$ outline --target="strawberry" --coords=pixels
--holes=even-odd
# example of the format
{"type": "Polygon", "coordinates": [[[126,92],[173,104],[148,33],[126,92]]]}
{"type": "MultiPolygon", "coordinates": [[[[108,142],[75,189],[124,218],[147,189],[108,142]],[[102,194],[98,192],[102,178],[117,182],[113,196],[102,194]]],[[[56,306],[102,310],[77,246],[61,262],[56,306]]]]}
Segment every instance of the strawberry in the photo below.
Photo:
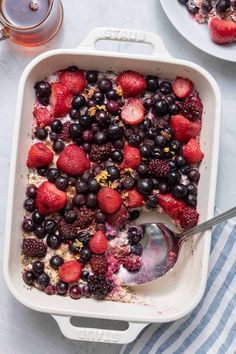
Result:
{"type": "Polygon", "coordinates": [[[167,194],[159,194],[158,197],[158,202],[161,207],[166,214],[172,217],[178,217],[181,213],[183,209],[186,205],[185,204],[182,200],[179,200],[175,199],[171,193],[167,194]]]}
{"type": "Polygon", "coordinates": [[[124,148],[124,157],[123,161],[121,165],[121,168],[129,168],[136,169],[136,168],[142,161],[140,151],[138,148],[132,147],[130,145],[126,145],[124,148]]]}
{"type": "Polygon", "coordinates": [[[46,127],[44,126],[49,126],[53,120],[51,109],[50,110],[49,106],[46,107],[36,103],[33,110],[33,114],[35,119],[36,125],[41,128],[46,127]]]}
{"type": "Polygon", "coordinates": [[[65,206],[67,201],[67,196],[65,192],[60,190],[56,188],[56,186],[52,183],[45,181],[39,187],[37,193],[36,202],[36,206],[40,213],[47,215],[57,212],[65,206]]]}
{"type": "Polygon", "coordinates": [[[212,39],[215,43],[219,44],[232,43],[230,42],[236,41],[236,23],[230,20],[227,20],[213,17],[208,23],[209,32],[212,39]]]}
{"type": "Polygon", "coordinates": [[[119,209],[114,213],[113,214],[107,215],[106,220],[107,223],[114,226],[118,228],[122,227],[127,220],[129,216],[128,210],[127,210],[126,206],[122,203],[119,209]]]}
{"type": "Polygon", "coordinates": [[[64,84],[57,82],[53,83],[52,82],[51,88],[52,86],[52,92],[50,100],[52,107],[53,112],[53,116],[56,118],[65,116],[69,111],[72,99],[72,95],[70,93],[68,89],[64,84]]]}
{"type": "Polygon", "coordinates": [[[116,212],[120,207],[122,203],[122,200],[120,194],[115,190],[109,187],[105,187],[101,188],[97,195],[98,204],[100,209],[107,214],[112,214],[116,212]]]}
{"type": "Polygon", "coordinates": [[[198,94],[197,93],[193,93],[183,102],[180,113],[185,117],[191,121],[200,121],[202,117],[203,109],[203,105],[201,100],[198,94]]]}
{"type": "Polygon", "coordinates": [[[70,93],[75,94],[77,94],[83,91],[85,87],[86,83],[86,81],[84,77],[84,74],[80,71],[71,72],[67,70],[66,69],[60,76],[60,82],[65,85],[68,89],[70,93]]]}
{"type": "Polygon", "coordinates": [[[198,164],[202,159],[204,155],[201,150],[198,143],[195,139],[190,139],[188,143],[183,147],[183,155],[186,160],[189,164],[198,164]]]}
{"type": "Polygon", "coordinates": [[[134,125],[141,123],[144,119],[144,107],[141,101],[138,99],[132,98],[134,99],[129,99],[129,100],[126,105],[122,108],[121,116],[123,121],[127,124],[134,125]]]}
{"type": "Polygon", "coordinates": [[[65,262],[59,267],[58,271],[59,277],[62,281],[66,283],[70,283],[78,281],[81,275],[82,271],[82,267],[80,263],[76,260],[70,260],[65,262]]]}
{"type": "Polygon", "coordinates": [[[142,93],[146,88],[146,82],[142,75],[136,72],[132,71],[125,71],[121,73],[120,73],[117,78],[116,80],[116,84],[122,88],[123,94],[125,98],[138,95],[142,93]]]}
{"type": "Polygon", "coordinates": [[[69,175],[74,176],[82,175],[90,166],[90,162],[83,150],[81,148],[74,144],[69,144],[63,151],[60,155],[57,161],[57,168],[63,172],[69,175]]]}
{"type": "Polygon", "coordinates": [[[177,220],[182,228],[184,229],[188,229],[193,227],[197,225],[198,221],[199,215],[196,210],[192,207],[184,207],[182,211],[177,220]]]}
{"type": "Polygon", "coordinates": [[[28,153],[27,162],[27,167],[30,168],[37,168],[47,166],[52,163],[54,155],[52,151],[43,143],[36,143],[32,145],[31,146],[28,153]]]}
{"type": "Polygon", "coordinates": [[[128,202],[128,207],[133,208],[142,206],[144,202],[144,198],[135,188],[127,191],[128,195],[127,204],[128,202]]]}
{"type": "Polygon", "coordinates": [[[89,242],[89,247],[92,252],[96,254],[101,254],[105,252],[107,250],[108,246],[108,242],[106,237],[104,233],[105,232],[100,231],[96,231],[94,235],[90,241],[89,242]]]}
{"type": "Polygon", "coordinates": [[[171,121],[170,124],[172,129],[174,130],[175,138],[181,142],[186,142],[191,138],[195,138],[199,133],[201,128],[201,124],[198,122],[190,122],[188,119],[181,115],[176,115],[171,117],[171,121]]]}
{"type": "Polygon", "coordinates": [[[177,77],[173,83],[172,85],[174,93],[177,97],[182,99],[187,97],[188,96],[189,96],[193,89],[193,82],[188,79],[183,78],[181,77],[177,77]]]}

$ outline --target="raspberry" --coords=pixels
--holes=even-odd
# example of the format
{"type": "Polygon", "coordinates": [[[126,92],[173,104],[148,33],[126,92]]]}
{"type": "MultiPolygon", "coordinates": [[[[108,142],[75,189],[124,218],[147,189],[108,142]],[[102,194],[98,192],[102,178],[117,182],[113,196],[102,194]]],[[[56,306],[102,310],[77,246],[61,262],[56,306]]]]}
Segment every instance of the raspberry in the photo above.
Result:
{"type": "Polygon", "coordinates": [[[59,135],[59,137],[61,140],[69,142],[70,140],[70,135],[69,130],[71,123],[69,122],[65,122],[63,125],[62,129],[59,135]]]}
{"type": "Polygon", "coordinates": [[[123,259],[122,260],[122,265],[129,271],[136,271],[140,268],[142,264],[140,256],[139,256],[135,254],[130,254],[130,255],[123,259]]]}
{"type": "Polygon", "coordinates": [[[89,155],[90,160],[97,163],[103,162],[109,158],[113,149],[113,147],[111,143],[106,143],[108,144],[100,145],[92,145],[91,147],[91,151],[89,155]]]}
{"type": "Polygon", "coordinates": [[[23,240],[22,249],[22,251],[25,256],[42,258],[43,257],[46,255],[47,250],[47,246],[41,241],[39,241],[33,238],[27,238],[23,240]]]}
{"type": "Polygon", "coordinates": [[[104,275],[91,275],[90,277],[89,275],[88,284],[89,292],[96,297],[96,298],[101,299],[108,295],[112,290],[113,288],[113,284],[111,280],[106,279],[104,275]]]}
{"type": "Polygon", "coordinates": [[[199,215],[195,209],[191,207],[186,207],[184,208],[183,208],[182,212],[179,217],[178,219],[181,227],[184,229],[189,229],[197,225],[198,221],[199,215]]]}
{"type": "Polygon", "coordinates": [[[78,210],[78,214],[77,219],[75,222],[76,226],[82,229],[86,228],[90,225],[92,224],[95,219],[95,213],[90,209],[84,206],[79,209],[78,210]]]}
{"type": "Polygon", "coordinates": [[[191,94],[184,102],[181,109],[181,114],[187,118],[191,121],[201,120],[203,109],[203,105],[200,98],[198,94],[191,94]]]}
{"type": "Polygon", "coordinates": [[[66,223],[66,221],[62,218],[60,218],[57,223],[57,227],[58,227],[59,234],[62,240],[65,241],[70,239],[71,240],[75,239],[77,235],[77,231],[74,225],[66,223]]]}
{"type": "Polygon", "coordinates": [[[170,171],[170,167],[168,163],[166,161],[162,160],[154,159],[156,160],[151,160],[148,165],[148,172],[154,174],[158,177],[165,178],[163,177],[167,177],[167,176],[170,171]]]}
{"type": "Polygon", "coordinates": [[[92,270],[94,274],[105,274],[107,272],[108,268],[108,263],[106,257],[103,255],[92,255],[90,261],[90,265],[92,270]]]}

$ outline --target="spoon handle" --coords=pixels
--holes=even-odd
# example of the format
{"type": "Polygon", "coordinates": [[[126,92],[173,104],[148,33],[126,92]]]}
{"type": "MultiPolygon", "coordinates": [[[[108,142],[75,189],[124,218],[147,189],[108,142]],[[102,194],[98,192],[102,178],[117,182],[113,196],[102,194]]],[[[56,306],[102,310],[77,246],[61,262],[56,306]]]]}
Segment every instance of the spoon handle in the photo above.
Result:
{"type": "Polygon", "coordinates": [[[217,224],[236,216],[236,207],[233,208],[221,214],[196,226],[191,229],[184,232],[179,235],[181,242],[182,242],[198,233],[202,232],[208,229],[217,224]]]}

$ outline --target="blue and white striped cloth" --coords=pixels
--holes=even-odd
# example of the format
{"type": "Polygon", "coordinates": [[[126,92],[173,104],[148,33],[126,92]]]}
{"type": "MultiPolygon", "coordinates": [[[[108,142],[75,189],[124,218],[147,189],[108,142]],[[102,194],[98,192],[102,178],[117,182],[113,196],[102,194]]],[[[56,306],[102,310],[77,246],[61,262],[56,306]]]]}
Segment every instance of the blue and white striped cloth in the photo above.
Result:
{"type": "Polygon", "coordinates": [[[180,320],[173,322],[160,325],[153,324],[145,328],[140,334],[135,341],[123,347],[121,351],[122,354],[179,354],[183,353],[190,354],[236,354],[236,224],[229,220],[228,222],[217,225],[214,229],[212,239],[208,279],[206,290],[203,299],[191,314],[180,320]]]}

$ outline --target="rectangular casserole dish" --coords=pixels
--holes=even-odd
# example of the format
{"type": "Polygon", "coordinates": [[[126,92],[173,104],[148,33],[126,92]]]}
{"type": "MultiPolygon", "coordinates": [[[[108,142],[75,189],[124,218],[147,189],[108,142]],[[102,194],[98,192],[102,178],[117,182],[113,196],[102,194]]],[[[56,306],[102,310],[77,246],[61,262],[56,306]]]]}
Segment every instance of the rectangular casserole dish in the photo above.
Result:
{"type": "MultiPolygon", "coordinates": [[[[177,76],[187,77],[192,80],[203,101],[204,107],[201,136],[201,147],[205,155],[200,168],[201,177],[199,185],[198,210],[202,221],[213,217],[217,172],[220,125],[221,103],[220,91],[213,77],[206,71],[198,65],[182,60],[172,58],[166,49],[162,41],[157,35],[147,32],[129,30],[99,28],[92,31],[85,40],[78,48],[70,50],[59,49],[44,53],[32,60],[23,73],[20,81],[18,94],[12,155],[5,241],[4,270],[5,279],[9,289],[16,298],[26,306],[37,311],[46,312],[53,315],[65,336],[72,339],[124,343],[132,341],[147,324],[155,322],[167,322],[176,320],[188,314],[199,302],[203,296],[206,284],[211,237],[211,230],[207,231],[199,238],[185,243],[178,261],[174,269],[163,277],[148,285],[138,287],[135,292],[144,298],[143,303],[123,303],[82,299],[76,302],[68,297],[49,296],[33,288],[30,292],[22,281],[20,258],[21,247],[20,226],[22,218],[22,208],[27,178],[26,156],[31,142],[32,116],[32,109],[35,97],[33,87],[35,82],[62,68],[72,65],[85,69],[94,69],[102,71],[111,70],[115,72],[131,69],[144,74],[155,74],[161,77],[173,79],[177,76]],[[101,39],[117,40],[139,42],[151,44],[154,48],[154,53],[150,55],[138,55],[99,51],[95,50],[95,43],[101,39]],[[71,316],[129,321],[129,328],[124,331],[105,330],[75,327],[70,323],[71,316]],[[152,302],[150,306],[145,305],[146,299],[152,302]]],[[[160,220],[160,216],[156,213],[155,220],[160,220]]]]}

